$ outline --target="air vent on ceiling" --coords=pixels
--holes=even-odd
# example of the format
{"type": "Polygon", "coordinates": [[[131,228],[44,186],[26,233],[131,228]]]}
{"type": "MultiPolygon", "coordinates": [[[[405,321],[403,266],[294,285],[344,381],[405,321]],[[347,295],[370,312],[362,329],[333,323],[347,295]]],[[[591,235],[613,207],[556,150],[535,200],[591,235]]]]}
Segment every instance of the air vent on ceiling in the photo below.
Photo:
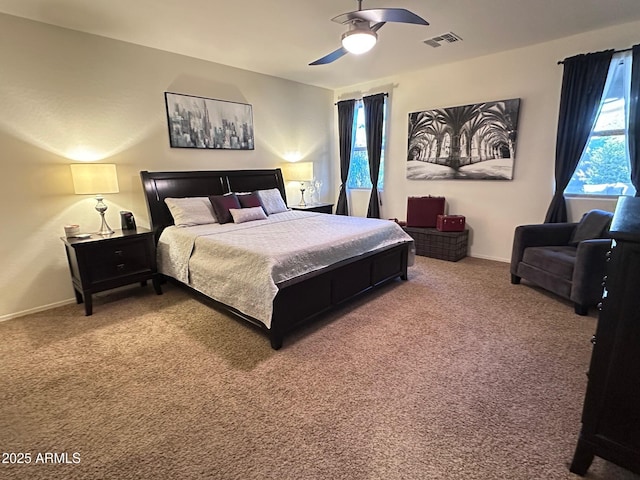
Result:
{"type": "Polygon", "coordinates": [[[424,40],[424,43],[434,48],[440,47],[444,43],[454,43],[459,41],[463,41],[461,37],[452,32],[448,32],[443,34],[436,36],[430,39],[424,40]]]}

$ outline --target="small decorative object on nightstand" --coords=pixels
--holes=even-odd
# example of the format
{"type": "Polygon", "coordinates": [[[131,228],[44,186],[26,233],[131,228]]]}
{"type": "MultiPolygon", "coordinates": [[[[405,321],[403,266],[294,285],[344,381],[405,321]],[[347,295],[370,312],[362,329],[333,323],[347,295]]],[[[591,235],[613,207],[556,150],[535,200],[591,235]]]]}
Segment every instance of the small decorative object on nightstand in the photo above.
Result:
{"type": "Polygon", "coordinates": [[[61,237],[64,242],[73,286],[78,304],[85,302],[85,315],[92,315],[92,294],[137,282],[146,285],[147,280],[152,280],[155,291],[158,295],[162,294],[156,262],[156,253],[153,232],[147,229],[138,227],[137,230],[117,230],[107,238],[97,234],[85,238],[61,237]]]}
{"type": "Polygon", "coordinates": [[[306,211],[321,213],[332,214],[333,204],[325,203],[320,203],[318,204],[308,204],[304,206],[299,206],[299,205],[289,207],[293,210],[306,211]]]}

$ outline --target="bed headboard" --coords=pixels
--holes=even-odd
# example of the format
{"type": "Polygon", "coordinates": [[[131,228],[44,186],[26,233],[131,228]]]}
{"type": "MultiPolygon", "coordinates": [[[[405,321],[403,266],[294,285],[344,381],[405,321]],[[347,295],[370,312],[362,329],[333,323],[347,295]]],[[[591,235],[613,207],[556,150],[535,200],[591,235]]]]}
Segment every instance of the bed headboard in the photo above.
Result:
{"type": "Polygon", "coordinates": [[[140,173],[146,198],[151,227],[156,235],[156,241],[164,228],[175,223],[163,199],[170,197],[176,198],[217,195],[233,192],[247,192],[265,189],[278,188],[286,203],[286,194],[281,169],[247,170],[201,171],[152,172],[142,171],[140,173]]]}

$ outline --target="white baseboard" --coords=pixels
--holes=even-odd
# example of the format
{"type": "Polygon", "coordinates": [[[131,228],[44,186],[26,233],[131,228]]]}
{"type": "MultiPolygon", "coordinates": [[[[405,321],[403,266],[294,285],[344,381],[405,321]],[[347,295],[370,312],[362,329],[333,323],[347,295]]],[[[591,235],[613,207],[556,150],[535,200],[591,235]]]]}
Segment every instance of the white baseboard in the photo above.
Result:
{"type": "Polygon", "coordinates": [[[34,313],[36,313],[58,307],[74,303],[76,303],[76,298],[71,298],[69,299],[45,305],[22,311],[0,316],[0,322],[2,322],[34,313]]]}
{"type": "Polygon", "coordinates": [[[510,263],[510,259],[506,259],[498,257],[494,257],[485,255],[474,254],[472,255],[468,255],[475,258],[479,258],[484,259],[496,261],[504,263],[510,263]]]}
{"type": "MultiPolygon", "coordinates": [[[[35,307],[31,309],[0,316],[0,322],[24,316],[29,314],[41,312],[47,310],[61,306],[77,303],[76,298],[73,297],[68,299],[46,305],[35,307]]],[[[133,283],[113,288],[106,291],[98,292],[93,294],[93,298],[103,295],[107,295],[110,293],[125,290],[127,289],[140,288],[138,283],[133,283]]],[[[82,308],[84,311],[84,304],[82,308]]]]}

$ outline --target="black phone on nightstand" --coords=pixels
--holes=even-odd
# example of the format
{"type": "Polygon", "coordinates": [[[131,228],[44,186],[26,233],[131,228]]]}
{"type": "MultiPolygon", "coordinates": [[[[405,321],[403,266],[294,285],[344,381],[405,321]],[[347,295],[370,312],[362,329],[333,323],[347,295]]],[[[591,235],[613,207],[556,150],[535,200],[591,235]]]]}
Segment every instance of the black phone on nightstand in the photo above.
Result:
{"type": "Polygon", "coordinates": [[[136,230],[136,226],[135,219],[131,211],[120,211],[121,219],[121,226],[122,230],[136,230]]]}

